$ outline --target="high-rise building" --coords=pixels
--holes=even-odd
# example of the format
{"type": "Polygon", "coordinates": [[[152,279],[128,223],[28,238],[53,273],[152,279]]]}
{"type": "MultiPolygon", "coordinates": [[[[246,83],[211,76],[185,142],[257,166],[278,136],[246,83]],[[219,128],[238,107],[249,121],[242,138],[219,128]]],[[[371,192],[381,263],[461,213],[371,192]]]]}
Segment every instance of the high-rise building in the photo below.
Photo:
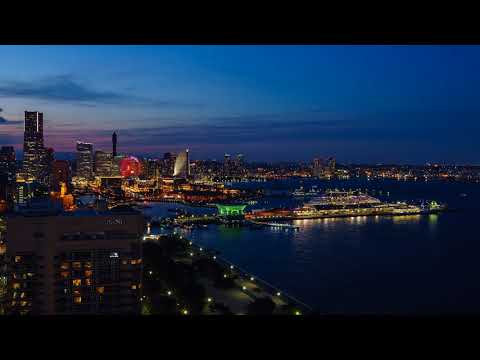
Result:
{"type": "Polygon", "coordinates": [[[112,155],[114,159],[117,155],[117,135],[115,131],[112,135],[112,155]]]}
{"type": "Polygon", "coordinates": [[[16,176],[16,168],[15,151],[12,146],[2,146],[0,150],[0,203],[1,203],[0,207],[4,210],[8,210],[13,207],[15,190],[16,176]]]}
{"type": "Polygon", "coordinates": [[[96,151],[95,154],[95,175],[99,177],[104,177],[111,176],[112,174],[112,163],[113,159],[112,157],[112,153],[101,151],[96,151]]]}
{"type": "Polygon", "coordinates": [[[189,150],[187,149],[184,151],[180,152],[175,161],[174,171],[173,176],[175,177],[179,177],[186,178],[190,175],[189,156],[189,150]]]}
{"type": "Polygon", "coordinates": [[[335,175],[336,165],[336,161],[334,157],[329,157],[327,161],[328,170],[330,174],[331,175],[335,175]]]}
{"type": "Polygon", "coordinates": [[[43,123],[43,113],[36,112],[25,111],[24,134],[24,143],[23,152],[24,156],[23,165],[23,171],[28,177],[40,180],[42,176],[42,167],[45,162],[41,159],[44,155],[43,123]]]}
{"type": "Polygon", "coordinates": [[[61,185],[62,183],[66,184],[68,190],[71,179],[71,174],[70,165],[67,160],[55,160],[53,164],[52,179],[52,189],[57,192],[61,190],[61,185]]]}
{"type": "Polygon", "coordinates": [[[169,152],[165,153],[163,158],[162,175],[165,176],[172,176],[174,173],[174,169],[177,155],[173,153],[169,152]]]}
{"type": "Polygon", "coordinates": [[[16,314],[114,314],[139,312],[142,287],[142,260],[141,243],[145,225],[144,219],[141,213],[130,209],[94,210],[79,210],[71,212],[62,212],[58,207],[34,206],[8,217],[6,238],[8,242],[7,255],[9,266],[9,273],[7,296],[7,313],[16,314]]]}
{"type": "Polygon", "coordinates": [[[319,158],[314,158],[313,160],[312,173],[314,177],[321,177],[323,174],[324,169],[323,168],[324,164],[323,163],[323,159],[319,158]]]}
{"type": "Polygon", "coordinates": [[[76,150],[77,148],[77,176],[81,178],[87,179],[91,179],[93,175],[93,145],[90,143],[86,143],[77,141],[76,150]]]}
{"type": "Polygon", "coordinates": [[[43,148],[41,158],[40,156],[39,172],[39,176],[38,181],[45,185],[50,185],[52,181],[53,169],[54,156],[54,152],[53,148],[43,148]]]}

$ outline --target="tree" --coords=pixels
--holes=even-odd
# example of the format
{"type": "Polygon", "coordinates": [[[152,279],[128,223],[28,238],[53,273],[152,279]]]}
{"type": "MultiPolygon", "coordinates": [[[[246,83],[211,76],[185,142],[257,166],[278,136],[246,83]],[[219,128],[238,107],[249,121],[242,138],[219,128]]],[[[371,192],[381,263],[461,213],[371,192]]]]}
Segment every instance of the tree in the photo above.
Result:
{"type": "Polygon", "coordinates": [[[272,315],[276,305],[270,297],[266,297],[264,298],[258,298],[256,299],[248,305],[248,314],[251,315],[272,315]]]}

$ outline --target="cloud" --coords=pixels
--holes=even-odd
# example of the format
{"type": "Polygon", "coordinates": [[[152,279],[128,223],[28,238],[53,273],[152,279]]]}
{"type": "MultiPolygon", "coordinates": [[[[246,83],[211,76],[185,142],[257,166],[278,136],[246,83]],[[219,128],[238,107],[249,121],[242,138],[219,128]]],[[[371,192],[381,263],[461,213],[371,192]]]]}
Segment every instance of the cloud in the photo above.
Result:
{"type": "Polygon", "coordinates": [[[15,124],[19,124],[23,122],[20,120],[8,120],[5,118],[0,116],[0,125],[6,125],[15,124]]]}
{"type": "Polygon", "coordinates": [[[5,82],[0,85],[0,97],[18,97],[59,102],[65,102],[74,103],[84,106],[95,106],[95,104],[112,104],[138,106],[167,107],[176,107],[180,106],[193,107],[200,107],[204,105],[196,103],[190,103],[174,100],[162,100],[151,98],[145,98],[114,91],[103,91],[92,88],[75,80],[71,75],[60,75],[31,82],[21,82],[15,81],[5,82]]]}

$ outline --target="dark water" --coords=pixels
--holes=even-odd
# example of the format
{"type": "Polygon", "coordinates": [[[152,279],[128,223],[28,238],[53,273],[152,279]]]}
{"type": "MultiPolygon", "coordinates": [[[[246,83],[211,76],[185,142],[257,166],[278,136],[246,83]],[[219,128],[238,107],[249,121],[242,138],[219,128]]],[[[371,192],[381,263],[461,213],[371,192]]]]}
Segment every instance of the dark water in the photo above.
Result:
{"type": "MultiPolygon", "coordinates": [[[[480,313],[480,237],[478,233],[480,194],[480,184],[427,182],[361,181],[315,182],[321,189],[328,187],[358,188],[390,192],[390,196],[378,196],[388,201],[430,199],[446,203],[457,210],[437,215],[303,220],[295,221],[300,227],[300,231],[265,229],[257,230],[211,226],[206,230],[194,230],[189,236],[198,243],[221,251],[224,257],[311,305],[320,312],[356,314],[361,313],[427,314],[434,313],[480,313]]],[[[241,184],[241,186],[264,186],[293,189],[301,184],[292,181],[261,184],[241,184]]],[[[255,207],[291,205],[292,199],[282,198],[268,198],[266,204],[259,203],[255,207]]],[[[159,213],[176,205],[169,204],[156,207],[149,212],[159,213]]],[[[312,182],[304,182],[307,187],[312,182]]],[[[203,211],[197,208],[193,211],[203,211]]]]}

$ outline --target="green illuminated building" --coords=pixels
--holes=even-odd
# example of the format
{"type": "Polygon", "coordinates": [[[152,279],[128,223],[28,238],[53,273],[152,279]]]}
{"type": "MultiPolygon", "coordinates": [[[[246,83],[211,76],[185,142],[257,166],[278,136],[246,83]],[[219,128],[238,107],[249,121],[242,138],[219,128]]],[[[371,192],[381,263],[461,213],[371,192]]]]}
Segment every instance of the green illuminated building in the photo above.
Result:
{"type": "Polygon", "coordinates": [[[229,205],[216,204],[217,209],[220,216],[230,216],[228,217],[235,216],[243,216],[244,214],[244,209],[245,209],[247,205],[237,204],[227,204],[229,205]]]}

